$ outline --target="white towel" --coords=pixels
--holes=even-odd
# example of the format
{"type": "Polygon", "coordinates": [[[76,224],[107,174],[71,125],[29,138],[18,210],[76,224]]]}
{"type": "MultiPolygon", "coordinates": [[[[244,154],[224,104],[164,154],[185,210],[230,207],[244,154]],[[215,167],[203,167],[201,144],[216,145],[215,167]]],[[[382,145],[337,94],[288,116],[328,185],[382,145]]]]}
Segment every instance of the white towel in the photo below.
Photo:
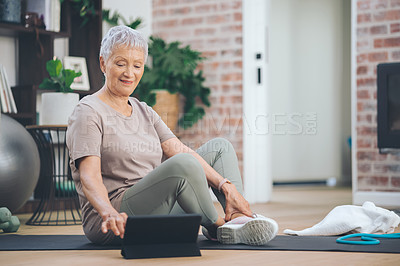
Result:
{"type": "Polygon", "coordinates": [[[400,217],[392,211],[387,210],[379,207],[376,207],[374,203],[366,201],[362,206],[346,205],[336,207],[320,222],[312,227],[300,231],[296,231],[288,229],[284,230],[285,234],[304,236],[312,236],[310,235],[320,236],[339,235],[349,233],[392,233],[397,226],[399,226],[400,221],[400,217]]]}

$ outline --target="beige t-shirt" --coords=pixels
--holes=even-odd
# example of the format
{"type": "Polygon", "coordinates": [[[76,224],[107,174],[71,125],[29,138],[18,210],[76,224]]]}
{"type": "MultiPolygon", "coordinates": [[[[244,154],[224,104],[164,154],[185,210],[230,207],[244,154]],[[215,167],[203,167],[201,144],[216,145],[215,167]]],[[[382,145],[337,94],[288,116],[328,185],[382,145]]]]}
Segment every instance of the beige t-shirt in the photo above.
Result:
{"type": "Polygon", "coordinates": [[[128,117],[118,112],[103,102],[96,95],[90,95],[83,98],[77,106],[69,119],[67,134],[67,145],[69,150],[71,171],[79,197],[83,218],[83,228],[86,235],[91,241],[98,243],[108,243],[115,237],[111,231],[106,235],[101,232],[102,218],[88,201],[83,192],[79,171],[75,166],[75,161],[80,158],[93,155],[101,158],[101,171],[103,182],[108,192],[109,199],[114,208],[119,211],[124,192],[155,168],[161,164],[163,155],[161,143],[175,136],[150,106],[133,98],[128,98],[132,108],[132,114],[128,117]]]}

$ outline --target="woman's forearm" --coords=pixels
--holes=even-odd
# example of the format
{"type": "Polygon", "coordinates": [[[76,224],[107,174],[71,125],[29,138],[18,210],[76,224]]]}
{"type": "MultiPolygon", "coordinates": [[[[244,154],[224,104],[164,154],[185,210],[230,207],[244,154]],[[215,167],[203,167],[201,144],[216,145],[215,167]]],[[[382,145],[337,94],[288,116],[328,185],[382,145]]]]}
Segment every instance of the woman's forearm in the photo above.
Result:
{"type": "Polygon", "coordinates": [[[83,191],[88,201],[103,218],[107,216],[116,211],[111,204],[109,199],[107,190],[102,181],[100,166],[100,158],[90,156],[92,157],[86,157],[81,161],[79,165],[80,177],[81,182],[83,191]]]}
{"type": "Polygon", "coordinates": [[[112,230],[114,234],[123,238],[124,234],[127,217],[127,213],[120,213],[112,206],[108,196],[107,190],[102,180],[100,158],[95,156],[88,156],[77,162],[79,169],[83,192],[89,202],[101,216],[103,220],[101,227],[102,233],[107,233],[108,230],[112,230]]]}
{"type": "Polygon", "coordinates": [[[101,216],[102,217],[108,216],[110,214],[115,211],[108,197],[108,194],[106,189],[102,182],[85,181],[81,180],[83,191],[90,204],[92,205],[101,216]]]}

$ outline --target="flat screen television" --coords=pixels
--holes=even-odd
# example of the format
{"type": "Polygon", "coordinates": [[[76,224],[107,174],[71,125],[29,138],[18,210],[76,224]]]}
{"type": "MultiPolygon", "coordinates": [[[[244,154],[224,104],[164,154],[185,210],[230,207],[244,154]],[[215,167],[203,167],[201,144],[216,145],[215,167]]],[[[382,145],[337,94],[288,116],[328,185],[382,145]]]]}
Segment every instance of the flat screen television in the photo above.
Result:
{"type": "Polygon", "coordinates": [[[378,142],[378,147],[381,153],[393,149],[400,149],[400,62],[397,63],[385,63],[377,65],[377,120],[378,128],[377,132],[378,142]]]}

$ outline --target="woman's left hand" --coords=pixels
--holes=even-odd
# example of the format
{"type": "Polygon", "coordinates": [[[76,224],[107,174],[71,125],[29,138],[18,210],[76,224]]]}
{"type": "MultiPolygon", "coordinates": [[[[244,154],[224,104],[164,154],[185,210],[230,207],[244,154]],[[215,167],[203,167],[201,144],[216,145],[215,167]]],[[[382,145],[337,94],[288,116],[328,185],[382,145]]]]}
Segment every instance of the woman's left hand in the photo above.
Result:
{"type": "Polygon", "coordinates": [[[227,184],[227,183],[222,186],[222,191],[225,195],[226,200],[225,215],[225,221],[229,221],[232,219],[232,215],[236,213],[240,213],[247,216],[252,217],[253,213],[250,208],[249,203],[244,198],[237,190],[235,186],[232,184],[227,184]]]}

